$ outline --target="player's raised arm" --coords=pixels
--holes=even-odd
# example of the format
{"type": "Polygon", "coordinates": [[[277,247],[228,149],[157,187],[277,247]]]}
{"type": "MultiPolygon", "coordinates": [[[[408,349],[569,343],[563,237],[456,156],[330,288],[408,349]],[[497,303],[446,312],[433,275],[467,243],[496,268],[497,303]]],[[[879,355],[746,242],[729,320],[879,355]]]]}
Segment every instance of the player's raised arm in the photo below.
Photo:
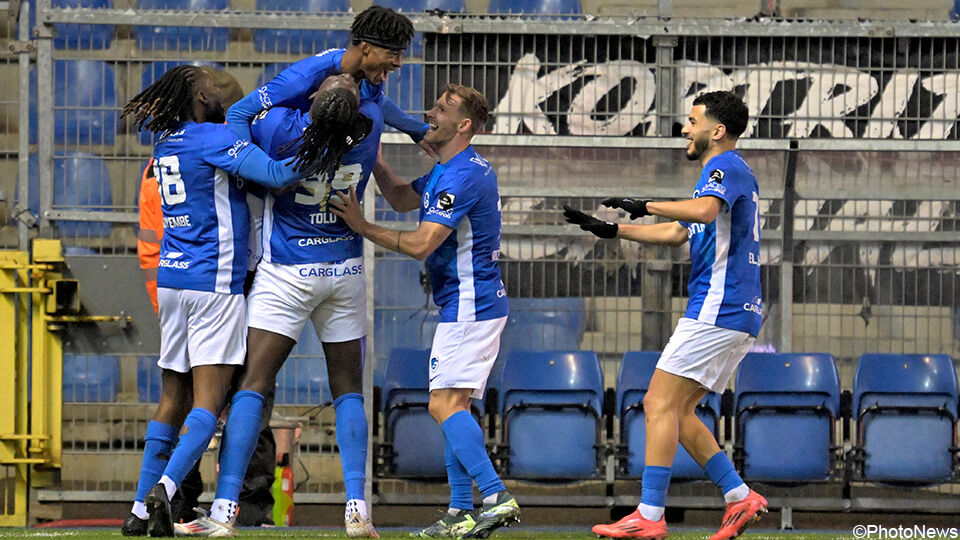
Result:
{"type": "Polygon", "coordinates": [[[421,195],[415,191],[411,183],[406,182],[397,175],[393,171],[382,157],[382,152],[378,152],[377,161],[373,171],[378,188],[391,206],[395,212],[408,212],[418,208],[421,201],[421,195]]]}

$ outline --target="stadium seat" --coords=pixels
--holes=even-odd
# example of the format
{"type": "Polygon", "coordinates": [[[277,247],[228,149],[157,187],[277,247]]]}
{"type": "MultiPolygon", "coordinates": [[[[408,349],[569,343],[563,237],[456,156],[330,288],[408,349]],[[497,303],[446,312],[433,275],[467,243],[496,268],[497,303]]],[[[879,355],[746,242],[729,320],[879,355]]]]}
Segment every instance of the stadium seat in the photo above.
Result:
{"type": "MultiPolygon", "coordinates": [[[[397,11],[408,14],[413,13],[420,13],[428,11],[437,10],[453,13],[462,13],[466,11],[464,0],[399,0],[395,1],[379,0],[375,0],[375,4],[389,7],[397,11]]],[[[421,57],[423,53],[423,34],[420,32],[416,32],[409,48],[408,55],[415,57],[421,57]]]]}
{"type": "MultiPolygon", "coordinates": [[[[106,49],[110,47],[114,32],[114,25],[74,24],[55,24],[56,32],[53,42],[55,49],[106,49]]],[[[112,8],[112,2],[108,0],[51,0],[51,6],[55,8],[112,8]]],[[[29,0],[30,10],[30,24],[31,32],[36,24],[36,0],[29,0]]],[[[33,36],[21,36],[20,39],[30,40],[33,36]]]]}
{"type": "Polygon", "coordinates": [[[63,401],[77,403],[112,402],[116,400],[119,387],[119,360],[117,356],[107,355],[93,355],[63,354],[63,401]]]}
{"type": "Polygon", "coordinates": [[[545,15],[580,14],[582,11],[580,0],[490,0],[489,9],[490,13],[509,13],[545,15]]]}
{"type": "MultiPolygon", "coordinates": [[[[187,64],[198,66],[208,66],[217,69],[223,69],[222,65],[216,63],[208,62],[160,61],[145,63],[142,67],[140,91],[142,91],[152,84],[168,71],[177,66],[187,64]]],[[[157,135],[145,129],[139,132],[139,143],[145,145],[152,145],[157,135]]]]}
{"type": "Polygon", "coordinates": [[[882,482],[927,484],[950,480],[957,466],[956,427],[958,416],[958,381],[952,358],[946,355],[865,354],[859,358],[853,389],[853,416],[858,421],[854,455],[861,479],[882,482]]]}
{"type": "Polygon", "coordinates": [[[388,75],[385,92],[387,96],[397,104],[401,110],[411,113],[414,117],[419,117],[418,113],[425,110],[423,94],[423,82],[424,72],[422,64],[404,64],[399,68],[388,75]]]}
{"type": "MultiPolygon", "coordinates": [[[[97,156],[80,152],[67,151],[54,153],[54,205],[59,209],[103,211],[111,211],[112,197],[109,175],[105,162],[97,156]]],[[[111,223],[99,222],[57,221],[61,235],[67,237],[101,237],[110,235],[111,223]]],[[[39,184],[38,155],[31,153],[29,157],[29,185],[28,204],[30,211],[37,215],[39,211],[39,184]]]]}
{"type": "Polygon", "coordinates": [[[515,351],[506,358],[499,390],[499,402],[502,430],[502,442],[497,452],[504,475],[511,478],[555,481],[595,478],[599,471],[602,406],[604,389],[602,373],[597,355],[589,351],[555,351],[549,352],[515,351]]]}
{"type": "Polygon", "coordinates": [[[139,401],[145,403],[158,403],[160,398],[162,389],[162,370],[157,364],[158,356],[138,356],[137,375],[137,388],[139,401]]]}
{"type": "Polygon", "coordinates": [[[393,349],[402,348],[431,348],[434,334],[440,318],[439,313],[435,308],[429,310],[423,309],[405,308],[401,309],[375,308],[374,313],[374,351],[376,358],[385,359],[393,349]]]}
{"type": "MultiPolygon", "coordinates": [[[[143,50],[165,49],[182,50],[206,50],[225,51],[229,37],[229,28],[155,26],[137,26],[135,31],[136,35],[137,47],[143,50]]],[[[183,11],[202,11],[228,10],[229,6],[229,0],[137,0],[138,9],[176,10],[183,11]]]]}
{"type": "Polygon", "coordinates": [[[513,350],[568,350],[579,349],[585,330],[586,310],[583,298],[509,298],[510,312],[501,340],[500,356],[506,357],[513,350]]]}
{"type": "MultiPolygon", "coordinates": [[[[333,48],[343,48],[349,44],[349,31],[343,31],[264,29],[254,29],[253,34],[254,49],[259,52],[297,54],[309,55],[333,48]]],[[[325,12],[347,12],[350,8],[348,0],[257,0],[256,7],[258,11],[292,11],[312,13],[325,12]]]]}
{"type": "MultiPolygon", "coordinates": [[[[392,349],[387,362],[382,394],[383,442],[377,451],[384,462],[385,476],[418,479],[441,479],[446,477],[445,458],[445,439],[441,429],[428,413],[429,391],[429,349],[392,349]]],[[[473,400],[473,414],[481,418],[485,411],[483,401],[473,400]]]]}
{"type": "Polygon", "coordinates": [[[429,298],[428,294],[421,285],[421,272],[425,272],[425,267],[423,262],[407,257],[385,257],[376,259],[374,271],[375,276],[374,289],[375,306],[379,307],[402,308],[424,308],[429,298]]]}
{"type": "MultiPolygon", "coordinates": [[[[82,145],[110,145],[114,143],[119,115],[114,70],[108,63],[95,60],[55,60],[54,65],[54,140],[55,144],[82,145]]],[[[37,102],[37,84],[36,71],[34,66],[31,70],[30,121],[30,142],[35,145],[38,135],[37,102]]]]}
{"type": "Polygon", "coordinates": [[[827,354],[748,353],[741,363],[736,379],[734,408],[736,421],[735,459],[744,478],[780,482],[802,482],[830,479],[833,464],[835,422],[840,406],[840,389],[838,372],[833,357],[827,354]]]}
{"type": "MultiPolygon", "coordinates": [[[[620,424],[621,459],[618,468],[619,475],[624,478],[641,478],[645,462],[645,416],[643,410],[643,399],[649,387],[660,353],[643,351],[630,351],[624,355],[618,375],[616,409],[620,424]]],[[[705,474],[702,468],[682,446],[678,445],[672,468],[672,478],[676,480],[694,480],[705,479],[705,474]]],[[[721,414],[721,396],[710,391],[700,402],[695,413],[713,433],[716,438],[721,414]]]]}
{"type": "Polygon", "coordinates": [[[387,221],[392,222],[401,221],[413,221],[416,217],[413,212],[405,213],[401,213],[394,211],[387,200],[381,196],[377,196],[375,199],[375,220],[379,222],[387,221]]]}

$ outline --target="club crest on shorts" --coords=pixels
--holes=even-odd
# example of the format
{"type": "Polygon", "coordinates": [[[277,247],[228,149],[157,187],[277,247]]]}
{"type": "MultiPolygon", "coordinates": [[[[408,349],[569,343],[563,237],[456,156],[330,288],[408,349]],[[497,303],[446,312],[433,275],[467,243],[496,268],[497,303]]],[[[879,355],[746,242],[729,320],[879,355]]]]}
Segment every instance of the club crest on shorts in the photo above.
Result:
{"type": "Polygon", "coordinates": [[[714,169],[710,174],[709,181],[715,182],[721,185],[724,176],[724,172],[719,169],[714,169]]]}
{"type": "Polygon", "coordinates": [[[433,372],[437,370],[439,366],[439,359],[436,357],[432,357],[430,360],[430,371],[433,372]]]}

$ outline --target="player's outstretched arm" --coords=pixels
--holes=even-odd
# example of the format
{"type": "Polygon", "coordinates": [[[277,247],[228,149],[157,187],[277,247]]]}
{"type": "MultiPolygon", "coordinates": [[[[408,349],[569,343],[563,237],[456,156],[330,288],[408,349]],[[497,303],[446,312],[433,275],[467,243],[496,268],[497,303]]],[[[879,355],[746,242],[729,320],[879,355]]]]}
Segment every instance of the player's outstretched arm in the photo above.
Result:
{"type": "Polygon", "coordinates": [[[303,175],[295,170],[293,165],[272,159],[260,148],[251,144],[252,149],[244,156],[237,169],[237,175],[269,188],[284,188],[303,180],[303,175]]]}
{"type": "Polygon", "coordinates": [[[364,237],[385,248],[405,254],[420,260],[426,259],[449,235],[453,229],[441,224],[426,221],[421,223],[416,231],[405,232],[385,228],[368,222],[363,216],[354,186],[350,186],[349,194],[335,192],[336,198],[331,196],[327,203],[330,211],[341,218],[354,231],[364,237]]]}
{"type": "Polygon", "coordinates": [[[404,181],[396,175],[383,159],[378,149],[378,157],[373,172],[378,187],[395,212],[408,212],[418,208],[422,197],[414,191],[410,183],[404,181]]]}
{"type": "Polygon", "coordinates": [[[650,201],[645,204],[648,214],[664,217],[673,220],[695,223],[709,224],[714,221],[722,208],[724,201],[711,195],[706,195],[697,198],[679,201],[650,201]]]}
{"type": "Polygon", "coordinates": [[[679,246],[685,243],[689,237],[687,229],[678,222],[674,222],[643,225],[638,225],[622,224],[618,226],[617,237],[641,243],[656,244],[662,245],[679,246]]]}
{"type": "Polygon", "coordinates": [[[380,103],[383,113],[384,123],[406,134],[423,149],[429,155],[434,158],[438,158],[436,151],[422,139],[430,127],[426,122],[416,119],[404,111],[394,102],[388,96],[382,95],[380,103]]]}
{"type": "Polygon", "coordinates": [[[251,119],[264,109],[260,101],[257,91],[254,91],[232,105],[228,110],[226,114],[226,122],[229,128],[240,138],[246,140],[252,140],[250,125],[251,119]]]}

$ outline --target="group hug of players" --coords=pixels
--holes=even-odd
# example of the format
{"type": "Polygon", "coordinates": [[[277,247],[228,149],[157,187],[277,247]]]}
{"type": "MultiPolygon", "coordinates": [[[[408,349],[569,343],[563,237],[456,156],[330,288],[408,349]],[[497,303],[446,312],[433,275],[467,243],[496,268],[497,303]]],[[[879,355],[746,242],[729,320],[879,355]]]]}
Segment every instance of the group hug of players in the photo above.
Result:
{"type": "MultiPolygon", "coordinates": [[[[518,521],[520,508],[495,471],[485,447],[483,431],[469,412],[470,399],[482,397],[509,310],[499,267],[501,207],[495,171],[470,143],[487,122],[488,102],[476,88],[447,84],[423,122],[404,113],[382,92],[387,75],[399,67],[414,30],[410,20],[388,8],[373,6],[355,17],[347,49],[331,49],[298,62],[225,110],[222,94],[208,70],[188,65],[173,68],[126,104],[123,113],[156,136],[152,171],[162,208],[163,232],[156,280],[161,332],[162,397],[146,431],[143,461],[134,504],[121,529],[125,536],[235,536],[240,489],[278,373],[309,319],[323,344],[336,415],[336,432],[346,493],[345,526],[347,537],[377,537],[364,497],[368,429],[362,394],[363,341],[367,332],[366,293],[362,259],[362,239],[424,261],[441,318],[433,339],[429,372],[429,412],[444,432],[450,503],[442,519],[413,534],[420,537],[487,538],[495,529],[518,521]],[[229,399],[215,495],[210,511],[186,523],[175,523],[170,501],[207,447],[229,399]],[[402,131],[438,161],[427,173],[411,182],[398,177],[378,152],[385,124],[402,131]],[[419,211],[419,228],[408,233],[385,228],[365,220],[359,204],[372,173],[381,194],[396,212],[419,211]],[[248,267],[256,269],[248,294],[243,293],[248,267]],[[474,483],[482,498],[481,508],[474,509],[474,483]]],[[[595,525],[592,532],[611,538],[665,538],[668,533],[663,514],[676,444],[682,444],[722,491],[727,505],[716,539],[735,538],[766,509],[766,499],[748,488],[693,409],[708,390],[721,391],[756,337],[761,323],[757,178],[734,148],[748,121],[748,109],[734,93],[720,91],[698,95],[683,131],[688,158],[704,166],[691,199],[673,202],[611,197],[602,204],[625,211],[633,220],[652,215],[668,218],[656,224],[616,224],[564,206],[564,219],[597,236],[672,246],[690,242],[692,264],[689,306],[662,355],[643,403],[648,432],[641,501],[636,511],[616,523],[595,525]]]]}

